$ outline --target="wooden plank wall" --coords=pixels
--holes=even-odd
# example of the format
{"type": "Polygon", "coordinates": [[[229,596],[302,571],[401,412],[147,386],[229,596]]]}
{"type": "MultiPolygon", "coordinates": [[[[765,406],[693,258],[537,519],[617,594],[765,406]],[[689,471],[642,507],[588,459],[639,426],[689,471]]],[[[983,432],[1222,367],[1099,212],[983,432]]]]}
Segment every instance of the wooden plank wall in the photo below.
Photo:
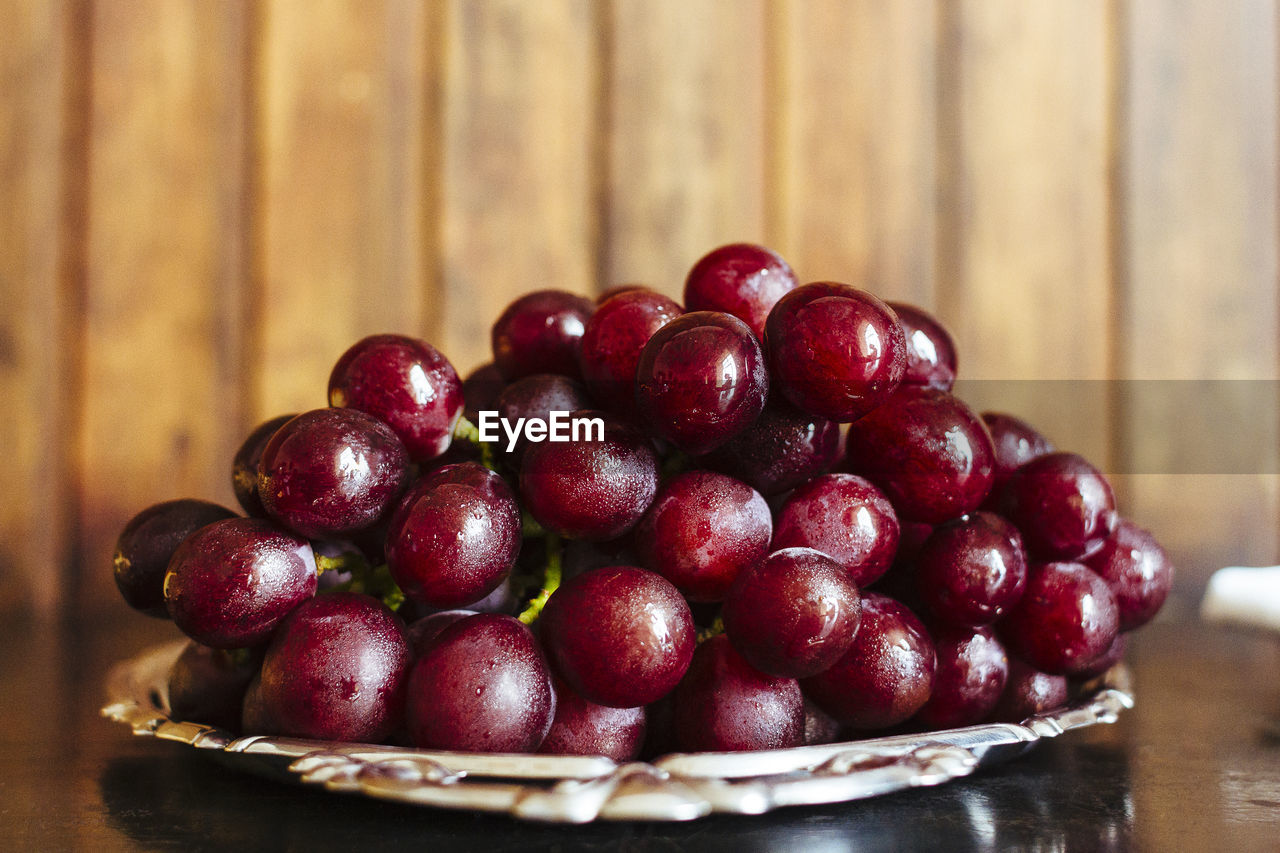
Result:
{"type": "Polygon", "coordinates": [[[1130,379],[1276,380],[1280,354],[1277,284],[1277,0],[658,0],[373,0],[0,0],[0,299],[0,391],[11,413],[0,422],[10,492],[0,506],[0,604],[54,613],[119,607],[108,573],[111,540],[128,515],[155,500],[194,494],[230,503],[227,462],[242,433],[266,416],[322,404],[329,365],[353,339],[379,330],[414,332],[437,342],[464,371],[485,360],[489,322],[518,293],[545,286],[590,293],[623,281],[643,281],[678,296],[685,270],[705,250],[730,240],[762,240],[781,250],[804,279],[839,278],[933,309],[954,331],[972,399],[1021,412],[1114,471],[1124,507],[1167,540],[1184,568],[1179,585],[1191,600],[1211,568],[1230,562],[1276,562],[1280,495],[1274,451],[1255,476],[1144,471],[1139,463],[1184,417],[1168,399],[1126,393],[1130,379]]]}

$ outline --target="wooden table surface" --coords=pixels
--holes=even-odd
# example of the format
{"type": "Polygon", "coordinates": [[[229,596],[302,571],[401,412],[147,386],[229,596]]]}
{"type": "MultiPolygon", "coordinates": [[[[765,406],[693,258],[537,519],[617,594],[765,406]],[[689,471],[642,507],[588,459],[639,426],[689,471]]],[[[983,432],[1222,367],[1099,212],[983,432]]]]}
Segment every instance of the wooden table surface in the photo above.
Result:
{"type": "Polygon", "coordinates": [[[860,803],[786,810],[761,817],[717,817],[682,825],[605,824],[577,827],[531,825],[491,816],[449,813],[341,796],[240,775],[180,745],[141,738],[97,716],[109,664],[177,634],[171,624],[129,616],[74,626],[18,619],[0,627],[3,747],[0,753],[0,850],[302,850],[351,849],[478,850],[783,850],[1000,849],[1075,850],[1274,850],[1280,847],[1280,744],[1263,736],[1264,725],[1280,711],[1280,640],[1209,627],[1195,621],[1190,603],[1174,601],[1170,620],[1150,626],[1134,637],[1130,654],[1138,705],[1116,724],[1065,736],[1010,764],[934,789],[913,791],[860,803]]]}

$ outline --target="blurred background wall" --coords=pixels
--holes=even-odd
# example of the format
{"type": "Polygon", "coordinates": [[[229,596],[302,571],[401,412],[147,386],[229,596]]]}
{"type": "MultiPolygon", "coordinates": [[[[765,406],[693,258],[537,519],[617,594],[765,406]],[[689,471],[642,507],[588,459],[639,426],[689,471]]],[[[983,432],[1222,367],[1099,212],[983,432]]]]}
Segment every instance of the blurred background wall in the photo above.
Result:
{"type": "Polygon", "coordinates": [[[0,604],[67,613],[120,607],[110,576],[111,545],[122,523],[149,502],[194,495],[232,504],[228,461],[249,427],[271,415],[321,406],[332,361],[363,334],[396,330],[429,338],[464,372],[487,360],[489,323],[516,294],[548,286],[588,293],[640,280],[678,297],[686,270],[704,251],[731,240],[761,241],[784,253],[803,280],[838,278],[933,310],[956,335],[962,373],[983,405],[1015,411],[1113,473],[1123,510],[1154,530],[1175,554],[1188,601],[1218,565],[1280,561],[1275,388],[1278,370],[1277,211],[1278,0],[188,0],[0,0],[0,449],[0,604]],[[1176,434],[1209,402],[1193,393],[1133,397],[1119,380],[1242,380],[1262,420],[1191,439],[1262,447],[1256,470],[1182,470],[1176,434]]]}

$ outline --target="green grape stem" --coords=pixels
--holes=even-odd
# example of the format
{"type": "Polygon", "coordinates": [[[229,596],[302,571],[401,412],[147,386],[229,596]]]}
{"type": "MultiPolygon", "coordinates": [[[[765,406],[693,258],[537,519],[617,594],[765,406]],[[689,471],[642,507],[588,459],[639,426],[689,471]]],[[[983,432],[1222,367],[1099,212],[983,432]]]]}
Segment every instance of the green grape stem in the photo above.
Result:
{"type": "Polygon", "coordinates": [[[562,578],[562,546],[559,536],[554,533],[546,532],[544,541],[546,548],[546,564],[540,590],[530,601],[518,616],[519,621],[526,625],[532,625],[539,617],[546,603],[554,592],[559,588],[562,578]]]}
{"type": "Polygon", "coordinates": [[[700,644],[714,637],[724,633],[724,623],[722,617],[717,615],[713,622],[710,626],[699,631],[697,635],[697,643],[700,644]]]}

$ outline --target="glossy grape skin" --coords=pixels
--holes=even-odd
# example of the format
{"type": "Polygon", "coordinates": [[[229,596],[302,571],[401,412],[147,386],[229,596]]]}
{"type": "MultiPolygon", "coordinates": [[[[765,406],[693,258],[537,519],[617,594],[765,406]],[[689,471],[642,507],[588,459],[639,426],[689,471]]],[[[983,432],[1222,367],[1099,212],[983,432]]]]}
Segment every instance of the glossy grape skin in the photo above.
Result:
{"type": "Polygon", "coordinates": [[[266,518],[267,514],[258,495],[258,474],[262,453],[269,440],[281,426],[296,417],[296,413],[277,416],[261,423],[251,431],[233,457],[232,468],[232,486],[238,502],[248,516],[266,518]]]}
{"type": "Polygon", "coordinates": [[[1026,422],[1012,415],[987,411],[980,415],[991,437],[995,454],[994,480],[990,495],[991,500],[997,498],[1008,478],[1023,464],[1055,450],[1051,442],[1026,422]]]}
{"type": "Polygon", "coordinates": [[[1072,666],[1068,674],[1072,680],[1087,680],[1100,676],[1122,661],[1127,647],[1127,634],[1119,633],[1108,647],[1101,654],[1089,661],[1072,666]]]}
{"type": "Polygon", "coordinates": [[[782,393],[801,410],[839,422],[853,422],[878,406],[898,387],[906,368],[906,345],[902,327],[892,309],[875,296],[852,286],[833,282],[816,282],[803,285],[780,298],[766,321],[765,344],[770,370],[782,393]]]}
{"type": "Polygon", "coordinates": [[[168,681],[170,716],[175,720],[203,723],[235,731],[240,731],[242,705],[248,684],[260,669],[261,657],[245,651],[215,649],[191,642],[182,651],[170,671],[168,681]]]}
{"type": "Polygon", "coordinates": [[[1044,673],[1016,657],[1010,657],[1006,685],[1001,697],[991,715],[993,721],[1020,723],[1029,717],[1056,709],[1066,704],[1068,697],[1068,682],[1066,676],[1044,673]]]}
{"type": "Polygon", "coordinates": [[[387,738],[403,724],[405,692],[412,660],[404,623],[381,602],[371,596],[338,591],[311,600],[296,609],[280,626],[266,652],[262,665],[261,700],[280,734],[334,741],[377,743],[387,738]]]}
{"type": "Polygon", "coordinates": [[[342,537],[377,524],[393,507],[409,480],[409,458],[402,442],[387,425],[367,414],[353,409],[327,408],[302,413],[281,427],[265,446],[260,465],[258,491],[264,507],[271,517],[308,538],[342,537]]]}
{"type": "Polygon", "coordinates": [[[767,497],[787,491],[830,469],[841,458],[839,425],[833,421],[802,412],[775,394],[753,424],[698,460],[699,465],[727,474],[745,482],[767,497]]]}
{"type": "MultiPolygon", "coordinates": [[[[583,383],[565,376],[554,374],[533,374],[521,378],[504,387],[497,399],[495,407],[499,417],[506,420],[514,430],[521,418],[549,420],[551,411],[571,412],[593,408],[583,383]]],[[[507,464],[517,467],[529,443],[522,430],[513,450],[508,452],[510,441],[506,432],[500,424],[497,429],[499,438],[496,449],[507,464]]]]}
{"type": "Polygon", "coordinates": [[[704,255],[691,269],[684,284],[683,299],[689,311],[714,311],[728,313],[745,322],[758,339],[763,339],[766,319],[778,300],[797,287],[799,283],[792,269],[779,254],[763,246],[747,243],[737,243],[719,247],[704,255]]]}
{"type": "Polygon", "coordinates": [[[462,619],[476,614],[478,611],[462,609],[453,609],[434,612],[415,620],[407,626],[407,635],[412,657],[415,661],[423,655],[445,628],[462,619]]]}
{"type": "Polygon", "coordinates": [[[534,373],[551,373],[580,378],[579,351],[586,324],[597,307],[590,299],[560,290],[541,290],[524,295],[510,304],[492,327],[491,338],[495,366],[508,382],[534,373]]]}
{"type": "Polygon", "coordinates": [[[730,589],[722,611],[726,636],[754,668],[771,675],[798,678],[814,675],[835,664],[851,647],[859,628],[861,613],[861,594],[847,571],[831,557],[810,548],[788,548],[776,551],[743,571],[730,589]]]}
{"type": "Polygon", "coordinates": [[[314,596],[317,588],[317,567],[310,543],[264,519],[232,518],[208,524],[187,537],[171,559],[163,583],[166,606],[177,627],[200,644],[217,648],[241,648],[256,645],[266,640],[278,623],[297,607],[314,596]]]}
{"type": "Polygon", "coordinates": [[[462,390],[464,401],[464,415],[473,423],[478,422],[478,413],[483,410],[496,410],[498,396],[508,383],[493,363],[489,362],[473,370],[462,382],[462,390]]]}
{"type": "Polygon", "coordinates": [[[976,724],[988,717],[1002,696],[1009,674],[1009,657],[990,627],[971,628],[946,626],[933,633],[937,661],[933,689],[928,701],[915,716],[917,722],[934,729],[954,728],[976,724]]]}
{"type": "Polygon", "coordinates": [[[949,392],[953,387],[957,373],[957,361],[954,343],[949,333],[935,317],[917,306],[893,301],[886,303],[892,308],[902,325],[906,347],[906,365],[901,384],[926,386],[949,392]]]}
{"type": "Polygon", "coordinates": [[[565,755],[602,755],[619,762],[630,761],[638,758],[644,745],[646,732],[646,710],[643,706],[634,708],[614,708],[589,702],[578,695],[561,680],[553,675],[552,680],[555,697],[555,714],[550,730],[538,750],[539,753],[565,755]]]}
{"type": "Polygon", "coordinates": [[[761,346],[747,325],[732,315],[715,312],[691,312],[674,319],[655,332],[641,351],[636,372],[636,404],[653,432],[685,451],[695,455],[709,452],[749,427],[763,410],[768,394],[768,374],[761,346]]]}
{"type": "Polygon", "coordinates": [[[1107,650],[1115,639],[1119,629],[1119,611],[1113,594],[1104,580],[1081,563],[1054,562],[1030,565],[1026,589],[1021,599],[1000,624],[1001,635],[1013,653],[1041,671],[1052,674],[1065,674],[1092,661],[1107,650]]]}
{"type": "Polygon", "coordinates": [[[1085,563],[1107,582],[1115,595],[1120,613],[1120,631],[1129,631],[1144,625],[1154,617],[1165,601],[1172,585],[1173,567],[1166,553],[1150,532],[1126,519],[1120,519],[1111,535],[1097,552],[1086,559],[1085,563]]]}
{"type": "Polygon", "coordinates": [[[898,547],[900,531],[896,514],[888,498],[868,480],[852,474],[836,473],[816,477],[794,490],[779,509],[772,548],[808,547],[820,550],[840,563],[859,587],[869,585],[881,577],[891,566],[898,547]]]}
{"type": "Polygon", "coordinates": [[[935,618],[952,625],[975,626],[992,624],[1018,602],[1025,588],[1027,571],[1026,556],[1018,530],[1008,521],[993,513],[977,512],[936,527],[922,545],[916,557],[916,579],[918,594],[935,618]]]}
{"type": "Polygon", "coordinates": [[[181,499],[159,503],[144,509],[127,522],[117,539],[113,559],[113,572],[116,585],[124,599],[133,609],[151,616],[169,618],[164,593],[164,580],[168,565],[173,555],[185,539],[197,530],[215,521],[235,517],[235,513],[220,505],[196,499],[181,499]]]}
{"type": "Polygon", "coordinates": [[[850,426],[847,438],[847,463],[851,471],[865,476],[887,494],[901,518],[935,524],[975,511],[987,496],[993,480],[994,456],[990,438],[980,419],[957,398],[936,389],[908,386],[894,393],[885,403],[850,426]]]}
{"type": "Polygon", "coordinates": [[[511,488],[498,474],[476,463],[468,462],[443,467],[426,475],[411,489],[393,515],[387,532],[386,561],[397,586],[410,598],[433,607],[450,608],[479,601],[500,586],[515,564],[521,544],[521,513],[511,488]]]}
{"type": "Polygon", "coordinates": [[[515,618],[493,614],[479,614],[459,620],[443,630],[415,664],[409,682],[406,712],[411,741],[420,748],[486,752],[528,753],[538,749],[551,727],[555,712],[555,699],[547,666],[532,632],[515,618]]]}
{"type": "Polygon", "coordinates": [[[643,566],[664,576],[693,601],[720,601],[740,572],[768,554],[772,532],[772,518],[768,506],[760,494],[746,484],[725,475],[707,471],[694,470],[681,473],[663,483],[648,510],[635,529],[634,541],[643,566]]]}
{"type": "Polygon", "coordinates": [[[354,344],[339,358],[329,377],[328,392],[330,406],[360,410],[387,424],[400,439],[412,460],[422,462],[437,458],[449,448],[455,427],[463,412],[464,404],[462,384],[453,366],[436,348],[422,340],[402,335],[382,334],[365,337],[354,344]]]}
{"type": "Polygon", "coordinates": [[[573,416],[586,418],[599,417],[604,418],[604,441],[587,440],[533,443],[526,451],[521,463],[519,489],[523,505],[543,527],[568,537],[601,540],[613,539],[631,530],[649,507],[656,493],[659,473],[657,457],[649,440],[635,428],[596,411],[582,411],[573,416]]]}
{"type": "Polygon", "coordinates": [[[1007,481],[1000,495],[1000,513],[1019,527],[1030,556],[1042,560],[1075,560],[1089,556],[1099,550],[1110,535],[1117,520],[1113,492],[1106,478],[1084,458],[1074,453],[1056,452],[1038,457],[1022,465],[1007,481]]]}
{"type": "Polygon", "coordinates": [[[594,569],[565,582],[550,598],[540,618],[541,637],[553,667],[580,696],[597,704],[626,708],[653,703],[671,691],[687,671],[696,643],[694,624],[688,605],[677,589],[661,576],[638,567],[618,566],[594,569]]]}
{"type": "Polygon", "coordinates": [[[910,610],[895,600],[868,591],[863,595],[861,624],[852,646],[832,667],[800,682],[804,692],[822,709],[843,724],[865,730],[886,728],[907,721],[927,702],[933,688],[936,660],[933,642],[926,628],[910,610]]]}
{"type": "Polygon", "coordinates": [[[802,745],[804,736],[804,718],[803,699],[798,682],[793,678],[770,676],[752,667],[734,648],[725,635],[718,635],[698,645],[688,672],[673,694],[673,727],[677,745],[685,751],[743,751],[787,748],[802,745]]]}
{"type": "Polygon", "coordinates": [[[642,289],[623,291],[602,303],[585,326],[580,353],[581,373],[588,389],[600,407],[630,417],[639,417],[635,401],[636,371],[641,352],[648,341],[660,328],[683,313],[681,306],[659,293],[642,289]]]}

